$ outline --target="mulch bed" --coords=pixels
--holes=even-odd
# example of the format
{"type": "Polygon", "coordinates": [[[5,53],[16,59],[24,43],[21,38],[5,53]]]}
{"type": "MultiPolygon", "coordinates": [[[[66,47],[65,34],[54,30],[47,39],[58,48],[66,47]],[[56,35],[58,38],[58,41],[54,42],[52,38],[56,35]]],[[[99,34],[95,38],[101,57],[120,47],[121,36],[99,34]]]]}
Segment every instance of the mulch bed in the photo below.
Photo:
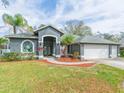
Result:
{"type": "Polygon", "coordinates": [[[76,64],[71,65],[73,64],[69,65],[71,64],[58,64],[52,63],[47,60],[40,60],[37,62],[42,62],[50,64],[60,65],[69,66],[73,66],[86,67],[91,67],[95,65],[95,63],[88,63],[76,64]]]}
{"type": "Polygon", "coordinates": [[[57,59],[57,61],[64,62],[80,62],[80,59],[67,57],[61,57],[57,59]]]}

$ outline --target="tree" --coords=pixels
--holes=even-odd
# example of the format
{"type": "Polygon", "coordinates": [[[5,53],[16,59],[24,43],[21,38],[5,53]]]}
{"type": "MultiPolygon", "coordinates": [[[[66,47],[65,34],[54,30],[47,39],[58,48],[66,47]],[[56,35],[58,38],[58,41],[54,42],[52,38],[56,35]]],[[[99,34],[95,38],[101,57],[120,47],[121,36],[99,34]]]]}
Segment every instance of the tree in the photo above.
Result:
{"type": "Polygon", "coordinates": [[[7,5],[8,7],[9,5],[10,4],[8,0],[1,0],[2,4],[6,9],[7,5]]]}
{"type": "Polygon", "coordinates": [[[15,16],[14,17],[8,14],[3,14],[3,17],[2,15],[4,23],[7,24],[13,28],[13,33],[16,34],[17,33],[17,29],[21,30],[22,32],[21,28],[22,29],[26,30],[31,31],[31,28],[28,24],[25,18],[20,14],[15,14],[15,16]]]}
{"type": "Polygon", "coordinates": [[[124,32],[120,32],[120,39],[124,38],[124,32]]]}
{"type": "Polygon", "coordinates": [[[76,37],[74,35],[70,34],[66,34],[62,36],[61,39],[61,43],[64,47],[63,51],[62,51],[65,57],[66,55],[67,46],[75,42],[76,37]]]}
{"type": "Polygon", "coordinates": [[[71,22],[66,22],[66,26],[65,24],[63,31],[64,30],[68,33],[75,34],[73,35],[83,36],[92,35],[92,31],[91,31],[90,27],[89,27],[85,25],[84,24],[82,21],[69,21],[71,22]]]}
{"type": "Polygon", "coordinates": [[[120,36],[119,35],[115,35],[108,33],[103,33],[97,32],[96,36],[98,36],[105,39],[112,41],[117,42],[120,40],[120,36]]]}

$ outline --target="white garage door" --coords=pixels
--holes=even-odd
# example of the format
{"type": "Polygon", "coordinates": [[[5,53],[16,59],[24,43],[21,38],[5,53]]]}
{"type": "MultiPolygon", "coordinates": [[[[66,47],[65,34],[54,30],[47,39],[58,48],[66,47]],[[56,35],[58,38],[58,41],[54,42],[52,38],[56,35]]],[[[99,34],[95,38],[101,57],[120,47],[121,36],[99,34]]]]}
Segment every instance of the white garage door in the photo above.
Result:
{"type": "Polygon", "coordinates": [[[89,59],[102,58],[108,58],[109,48],[108,47],[110,46],[106,45],[101,45],[89,44],[85,44],[84,47],[84,57],[85,59],[89,59]]]}
{"type": "Polygon", "coordinates": [[[116,45],[114,46],[113,44],[112,49],[111,57],[113,58],[116,58],[117,56],[117,46],[116,45]]]}

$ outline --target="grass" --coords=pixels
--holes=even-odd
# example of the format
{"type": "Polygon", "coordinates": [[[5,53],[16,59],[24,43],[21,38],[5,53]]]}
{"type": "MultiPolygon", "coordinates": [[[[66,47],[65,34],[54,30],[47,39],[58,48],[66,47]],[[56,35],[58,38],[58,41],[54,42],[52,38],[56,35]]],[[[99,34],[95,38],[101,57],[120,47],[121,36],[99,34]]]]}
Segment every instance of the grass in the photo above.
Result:
{"type": "Polygon", "coordinates": [[[6,62],[8,63],[1,63],[0,66],[0,93],[124,93],[124,89],[123,91],[121,84],[123,80],[124,82],[124,70],[119,70],[121,69],[114,68],[104,65],[97,65],[91,68],[74,67],[62,66],[50,65],[38,62],[10,62],[12,63],[6,62]]]}

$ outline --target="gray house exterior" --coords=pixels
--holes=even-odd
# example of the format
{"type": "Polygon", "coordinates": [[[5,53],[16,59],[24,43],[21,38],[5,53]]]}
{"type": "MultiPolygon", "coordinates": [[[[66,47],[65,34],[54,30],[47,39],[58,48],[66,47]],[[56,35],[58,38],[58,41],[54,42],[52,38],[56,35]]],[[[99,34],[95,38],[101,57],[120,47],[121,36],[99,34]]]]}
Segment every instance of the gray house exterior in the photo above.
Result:
{"type": "Polygon", "coordinates": [[[32,53],[32,52],[37,56],[40,58],[43,58],[45,56],[51,56],[60,57],[60,38],[63,34],[62,32],[51,26],[48,26],[44,27],[40,29],[39,29],[33,33],[27,33],[12,35],[8,35],[4,37],[10,38],[9,39],[10,41],[9,46],[10,52],[15,52],[28,53],[32,53]]]}
{"type": "MultiPolygon", "coordinates": [[[[39,59],[44,57],[45,56],[49,56],[60,57],[62,56],[61,49],[60,39],[61,37],[64,33],[57,29],[52,26],[46,26],[42,28],[35,31],[33,32],[35,33],[27,33],[12,35],[8,35],[4,37],[7,37],[10,41],[8,49],[10,50],[10,52],[28,53],[34,53],[39,59]]],[[[100,38],[88,36],[86,37],[78,37],[75,43],[71,45],[68,46],[68,54],[74,54],[76,51],[79,55],[79,58],[84,59],[104,58],[114,58],[118,57],[119,52],[119,48],[120,44],[107,40],[100,38]]]]}

